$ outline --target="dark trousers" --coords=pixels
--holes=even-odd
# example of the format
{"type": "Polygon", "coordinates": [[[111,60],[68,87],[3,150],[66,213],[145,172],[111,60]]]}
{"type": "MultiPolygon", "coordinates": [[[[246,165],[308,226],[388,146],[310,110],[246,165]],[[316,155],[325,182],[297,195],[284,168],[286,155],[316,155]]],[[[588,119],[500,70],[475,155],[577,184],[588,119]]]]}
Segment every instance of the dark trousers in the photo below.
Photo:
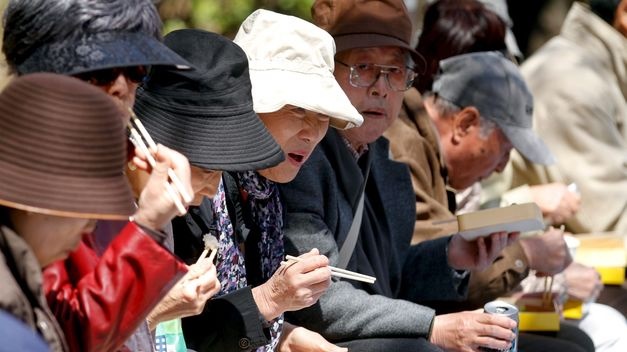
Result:
{"type": "Polygon", "coordinates": [[[560,324],[560,332],[554,332],[520,333],[519,338],[519,345],[518,352],[594,352],[595,348],[592,341],[585,332],[574,326],[564,324],[560,324]]]}
{"type": "MultiPolygon", "coordinates": [[[[519,334],[518,352],[595,352],[593,343],[585,333],[576,327],[568,325],[562,324],[559,332],[543,333],[523,333],[519,334]]],[[[443,352],[440,348],[431,344],[424,338],[370,338],[337,343],[336,345],[348,348],[350,352],[443,352]]]]}
{"type": "Polygon", "coordinates": [[[443,350],[431,344],[425,338],[373,338],[369,339],[363,339],[337,343],[334,343],[341,347],[347,347],[350,352],[433,352],[443,352],[443,350]]]}

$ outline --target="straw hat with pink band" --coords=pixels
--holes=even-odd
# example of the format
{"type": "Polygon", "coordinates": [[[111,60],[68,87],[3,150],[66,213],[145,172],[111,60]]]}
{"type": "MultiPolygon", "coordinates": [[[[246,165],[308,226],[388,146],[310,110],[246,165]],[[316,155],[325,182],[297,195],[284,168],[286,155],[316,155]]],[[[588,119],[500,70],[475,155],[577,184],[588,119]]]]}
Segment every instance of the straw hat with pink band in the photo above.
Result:
{"type": "Polygon", "coordinates": [[[126,135],[121,112],[112,99],[99,89],[75,78],[49,73],[36,73],[15,78],[0,95],[0,189],[0,205],[37,213],[66,217],[100,219],[126,219],[136,211],[131,191],[123,172],[126,161],[126,135]]]}

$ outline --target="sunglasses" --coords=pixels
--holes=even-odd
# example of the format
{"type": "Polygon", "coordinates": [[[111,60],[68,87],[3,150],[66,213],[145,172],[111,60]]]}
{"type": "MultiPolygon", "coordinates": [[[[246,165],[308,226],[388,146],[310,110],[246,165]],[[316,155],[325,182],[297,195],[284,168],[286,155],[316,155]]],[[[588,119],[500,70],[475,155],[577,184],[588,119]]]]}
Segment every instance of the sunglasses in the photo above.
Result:
{"type": "Polygon", "coordinates": [[[99,86],[106,86],[111,85],[121,74],[133,83],[142,83],[147,75],[147,68],[144,66],[133,66],[131,67],[126,67],[106,69],[87,72],[75,75],[75,77],[94,85],[99,86]]]}

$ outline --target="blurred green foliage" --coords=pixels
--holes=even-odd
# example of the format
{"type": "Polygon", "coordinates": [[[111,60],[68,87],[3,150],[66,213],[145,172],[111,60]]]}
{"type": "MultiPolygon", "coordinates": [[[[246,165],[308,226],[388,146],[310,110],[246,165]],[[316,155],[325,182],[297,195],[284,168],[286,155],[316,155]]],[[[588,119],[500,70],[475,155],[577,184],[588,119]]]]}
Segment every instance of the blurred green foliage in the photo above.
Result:
{"type": "Polygon", "coordinates": [[[233,37],[246,17],[257,9],[262,8],[285,14],[293,15],[307,20],[311,20],[310,11],[313,0],[161,0],[157,5],[161,16],[164,22],[164,33],[181,28],[198,28],[223,34],[229,37],[233,37]]]}

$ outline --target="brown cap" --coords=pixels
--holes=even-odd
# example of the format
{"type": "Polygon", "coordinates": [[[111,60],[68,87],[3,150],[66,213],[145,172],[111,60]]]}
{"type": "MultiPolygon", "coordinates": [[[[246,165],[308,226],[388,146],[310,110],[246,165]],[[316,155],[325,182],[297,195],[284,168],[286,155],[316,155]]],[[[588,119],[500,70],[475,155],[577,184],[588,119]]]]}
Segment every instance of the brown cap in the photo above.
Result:
{"type": "Polygon", "coordinates": [[[0,95],[0,189],[0,205],[40,213],[61,216],[100,219],[125,219],[134,213],[135,207],[131,191],[123,172],[126,161],[126,135],[121,112],[112,99],[98,88],[74,78],[50,73],[36,73],[15,78],[0,95]]]}
{"type": "Polygon", "coordinates": [[[424,71],[424,59],[411,47],[412,29],[412,23],[403,0],[316,0],[312,6],[311,12],[314,23],[329,32],[335,40],[337,52],[358,48],[389,46],[397,46],[410,52],[419,72],[424,71]]]}

